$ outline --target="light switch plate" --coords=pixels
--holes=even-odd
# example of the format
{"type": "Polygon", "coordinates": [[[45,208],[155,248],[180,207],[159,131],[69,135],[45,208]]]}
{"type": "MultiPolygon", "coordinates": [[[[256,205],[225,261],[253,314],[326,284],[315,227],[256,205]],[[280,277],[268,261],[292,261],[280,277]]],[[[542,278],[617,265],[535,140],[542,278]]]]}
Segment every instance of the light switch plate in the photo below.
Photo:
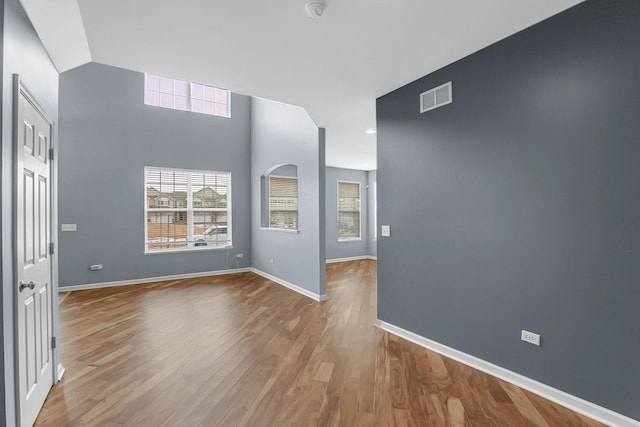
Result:
{"type": "Polygon", "coordinates": [[[382,225],[381,228],[381,236],[384,237],[390,237],[390,225],[382,225]]]}
{"type": "Polygon", "coordinates": [[[65,232],[68,231],[77,231],[77,224],[61,224],[61,231],[65,232]]]}

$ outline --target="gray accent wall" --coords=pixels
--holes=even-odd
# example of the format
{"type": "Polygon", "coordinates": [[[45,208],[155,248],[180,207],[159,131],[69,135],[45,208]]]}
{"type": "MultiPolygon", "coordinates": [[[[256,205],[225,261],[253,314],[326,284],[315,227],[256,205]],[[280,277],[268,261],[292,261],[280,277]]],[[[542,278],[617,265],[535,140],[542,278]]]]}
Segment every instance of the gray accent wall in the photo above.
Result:
{"type": "Polygon", "coordinates": [[[60,74],[60,202],[59,223],[77,224],[77,232],[60,232],[60,286],[99,283],[222,270],[230,268],[251,266],[250,131],[250,97],[233,94],[231,100],[231,119],[144,105],[143,100],[144,74],[93,63],[60,74]],[[154,254],[144,254],[144,203],[143,172],[144,166],[151,166],[232,172],[232,213],[233,249],[154,254]],[[93,264],[103,264],[104,270],[92,271],[88,268],[93,264]],[[237,253],[244,253],[244,258],[236,260],[237,253]]]}
{"type": "Polygon", "coordinates": [[[326,260],[356,257],[369,256],[369,247],[368,240],[369,232],[368,221],[369,193],[367,175],[366,171],[332,167],[326,167],[326,239],[327,243],[326,254],[326,260]],[[337,181],[360,182],[361,200],[361,239],[357,240],[338,241],[337,181]]]}
{"type": "Polygon", "coordinates": [[[306,111],[300,107],[253,97],[251,129],[252,241],[251,247],[253,267],[259,270],[320,296],[326,294],[324,235],[325,231],[324,216],[324,184],[325,176],[324,153],[324,129],[319,129],[311,119],[306,111]],[[261,201],[260,177],[275,166],[289,164],[297,166],[299,193],[299,233],[267,229],[260,226],[261,201]]]}
{"type": "Polygon", "coordinates": [[[391,237],[378,239],[378,318],[385,321],[640,421],[640,334],[640,199],[639,195],[640,75],[640,2],[633,0],[590,0],[386,95],[377,100],[379,224],[391,224],[391,237]],[[453,103],[419,115],[419,93],[453,80],[453,103]],[[519,341],[522,328],[542,335],[542,345],[538,347],[519,341]]]}
{"type": "MultiPolygon", "coordinates": [[[[18,0],[5,0],[1,3],[2,23],[2,120],[1,180],[2,209],[1,213],[2,263],[1,267],[2,281],[2,340],[3,350],[1,354],[2,368],[0,373],[3,383],[0,401],[0,425],[15,425],[16,421],[15,405],[14,358],[14,294],[16,290],[14,275],[13,231],[14,227],[13,208],[13,188],[14,184],[13,173],[14,152],[13,148],[14,94],[13,74],[19,74],[24,83],[54,122],[53,135],[53,144],[57,146],[58,94],[58,74],[18,0]]],[[[54,294],[54,309],[57,314],[57,295],[54,294]]],[[[54,282],[56,274],[55,257],[54,259],[54,282]]]]}

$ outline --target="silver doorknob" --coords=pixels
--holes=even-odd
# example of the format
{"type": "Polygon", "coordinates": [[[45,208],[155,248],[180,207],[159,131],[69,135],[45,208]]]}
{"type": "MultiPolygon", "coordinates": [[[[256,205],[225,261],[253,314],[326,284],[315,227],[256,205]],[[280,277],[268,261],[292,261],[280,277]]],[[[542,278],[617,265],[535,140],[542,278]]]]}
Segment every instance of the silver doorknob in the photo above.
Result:
{"type": "Polygon", "coordinates": [[[23,282],[25,281],[20,281],[19,291],[21,292],[26,288],[28,288],[32,290],[34,289],[36,285],[35,281],[34,282],[33,280],[27,283],[23,282]]]}

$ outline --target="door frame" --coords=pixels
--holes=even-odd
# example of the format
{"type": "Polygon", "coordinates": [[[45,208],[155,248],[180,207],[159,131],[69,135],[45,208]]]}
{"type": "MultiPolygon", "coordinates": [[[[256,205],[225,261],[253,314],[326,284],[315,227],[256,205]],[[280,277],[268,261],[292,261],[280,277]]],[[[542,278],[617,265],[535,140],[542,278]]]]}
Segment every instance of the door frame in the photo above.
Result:
{"type": "MultiPolygon", "coordinates": [[[[16,425],[20,424],[20,415],[19,376],[18,309],[19,294],[17,285],[19,268],[18,263],[18,232],[17,228],[18,202],[18,185],[17,180],[19,175],[18,146],[19,106],[21,94],[27,99],[49,124],[50,130],[50,149],[54,150],[54,122],[46,111],[33,95],[18,74],[13,74],[13,80],[14,86],[13,90],[12,147],[13,152],[12,189],[13,221],[12,239],[13,261],[13,281],[12,285],[13,291],[13,338],[15,409],[16,425]]],[[[56,338],[56,345],[52,352],[52,384],[59,382],[64,372],[64,368],[60,362],[58,337],[59,325],[58,306],[57,247],[55,243],[57,235],[57,156],[50,157],[49,169],[50,213],[49,223],[50,231],[50,243],[54,245],[54,250],[50,251],[51,305],[50,309],[52,336],[56,338]]]]}

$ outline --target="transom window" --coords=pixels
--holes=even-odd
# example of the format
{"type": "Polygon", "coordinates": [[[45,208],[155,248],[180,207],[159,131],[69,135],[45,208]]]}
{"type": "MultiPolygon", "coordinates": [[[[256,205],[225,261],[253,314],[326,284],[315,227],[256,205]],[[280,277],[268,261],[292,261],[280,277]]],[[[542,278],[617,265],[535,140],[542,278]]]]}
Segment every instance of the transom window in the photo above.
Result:
{"type": "Polygon", "coordinates": [[[145,187],[145,252],[157,252],[220,248],[226,248],[232,246],[231,209],[231,174],[227,172],[199,171],[166,168],[144,167],[145,187]]]}
{"type": "Polygon", "coordinates": [[[341,241],[361,239],[361,211],[360,182],[352,182],[338,181],[338,240],[341,241]]]}
{"type": "Polygon", "coordinates": [[[228,90],[202,84],[192,83],[186,81],[164,77],[148,73],[145,73],[145,83],[144,102],[148,105],[206,114],[229,118],[230,116],[230,93],[228,90]]]}

